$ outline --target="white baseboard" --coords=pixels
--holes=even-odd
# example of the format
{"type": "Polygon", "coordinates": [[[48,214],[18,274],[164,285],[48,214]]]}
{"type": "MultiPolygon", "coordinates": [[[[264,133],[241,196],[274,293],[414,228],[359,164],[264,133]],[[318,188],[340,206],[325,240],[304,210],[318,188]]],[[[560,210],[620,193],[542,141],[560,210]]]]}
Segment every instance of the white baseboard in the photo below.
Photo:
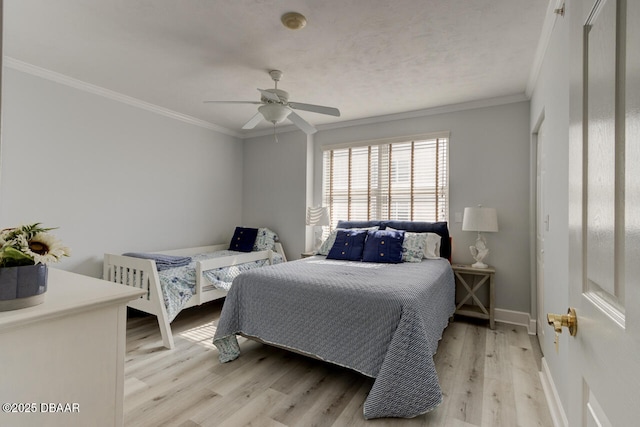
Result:
{"type": "Polygon", "coordinates": [[[529,335],[536,335],[536,320],[531,318],[530,314],[525,312],[520,312],[502,309],[495,309],[495,321],[510,324],[523,326],[527,328],[529,335]]]}
{"type": "Polygon", "coordinates": [[[548,366],[544,357],[542,359],[542,369],[540,373],[540,377],[543,389],[551,415],[554,427],[568,427],[568,420],[560,399],[548,366]]]}

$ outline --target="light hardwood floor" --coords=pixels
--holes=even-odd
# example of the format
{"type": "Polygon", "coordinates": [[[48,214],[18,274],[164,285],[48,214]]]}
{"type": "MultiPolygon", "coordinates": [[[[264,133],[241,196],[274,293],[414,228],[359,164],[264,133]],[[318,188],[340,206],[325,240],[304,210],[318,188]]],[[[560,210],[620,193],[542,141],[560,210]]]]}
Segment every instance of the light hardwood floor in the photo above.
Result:
{"type": "Polygon", "coordinates": [[[526,333],[525,328],[497,323],[494,331],[482,323],[458,317],[446,328],[435,358],[444,400],[438,408],[428,414],[412,419],[381,419],[365,421],[362,416],[362,405],[374,381],[352,371],[252,341],[241,339],[242,356],[233,362],[222,364],[217,360],[217,351],[211,342],[222,304],[215,302],[183,311],[172,324],[176,346],[172,351],[163,348],[157,323],[154,317],[130,315],[128,322],[125,370],[125,426],[246,426],[439,426],[448,427],[553,426],[538,375],[540,356],[537,340],[526,333]]]}

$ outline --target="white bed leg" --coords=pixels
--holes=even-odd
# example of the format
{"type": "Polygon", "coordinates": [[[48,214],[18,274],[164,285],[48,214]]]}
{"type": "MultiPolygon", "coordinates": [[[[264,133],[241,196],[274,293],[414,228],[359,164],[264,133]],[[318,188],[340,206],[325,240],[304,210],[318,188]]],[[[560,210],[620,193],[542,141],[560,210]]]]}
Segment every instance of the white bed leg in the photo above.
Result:
{"type": "Polygon", "coordinates": [[[167,319],[165,314],[165,316],[157,316],[157,318],[159,325],[163,343],[164,347],[168,349],[174,349],[175,347],[172,333],[170,325],[167,319]]]}
{"type": "Polygon", "coordinates": [[[152,311],[157,317],[163,343],[164,347],[168,349],[174,349],[174,342],[167,311],[165,305],[156,266],[154,261],[150,261],[153,265],[153,280],[149,281],[150,286],[151,300],[154,303],[155,307],[152,311]]]}

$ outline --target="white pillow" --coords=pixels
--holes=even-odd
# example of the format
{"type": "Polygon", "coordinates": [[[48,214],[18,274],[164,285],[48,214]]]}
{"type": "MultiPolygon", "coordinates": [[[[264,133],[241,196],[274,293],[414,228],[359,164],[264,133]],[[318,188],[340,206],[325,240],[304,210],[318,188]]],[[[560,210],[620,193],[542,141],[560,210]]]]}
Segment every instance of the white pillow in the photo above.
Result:
{"type": "Polygon", "coordinates": [[[424,257],[428,259],[436,259],[440,258],[441,236],[435,233],[427,232],[429,233],[425,233],[427,237],[424,253],[424,257]]]}

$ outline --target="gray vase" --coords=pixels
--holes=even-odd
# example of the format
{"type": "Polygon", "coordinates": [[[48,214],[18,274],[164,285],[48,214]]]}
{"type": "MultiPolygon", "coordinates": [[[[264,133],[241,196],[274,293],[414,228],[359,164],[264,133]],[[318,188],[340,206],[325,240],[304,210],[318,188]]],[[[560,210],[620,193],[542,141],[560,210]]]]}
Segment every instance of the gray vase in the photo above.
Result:
{"type": "Polygon", "coordinates": [[[27,266],[0,268],[0,311],[6,311],[19,309],[41,304],[44,300],[44,294],[47,288],[47,283],[48,269],[46,264],[38,264],[27,266]]]}

